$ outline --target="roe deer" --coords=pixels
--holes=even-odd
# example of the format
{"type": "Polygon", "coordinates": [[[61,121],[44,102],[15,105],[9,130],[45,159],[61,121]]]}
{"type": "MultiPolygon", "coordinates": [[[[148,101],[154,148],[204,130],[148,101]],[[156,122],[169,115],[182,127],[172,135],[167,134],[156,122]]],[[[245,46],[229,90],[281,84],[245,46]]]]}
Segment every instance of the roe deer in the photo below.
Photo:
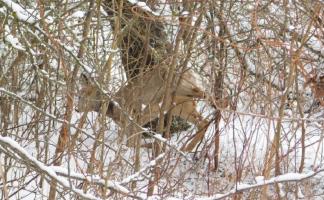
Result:
{"type": "MultiPolygon", "coordinates": [[[[145,106],[141,114],[140,127],[151,121],[159,116],[161,107],[160,107],[165,90],[163,89],[167,73],[167,69],[162,67],[157,67],[143,74],[141,78],[136,78],[118,90],[116,94],[110,99],[102,93],[94,83],[84,74],[82,76],[84,80],[82,84],[81,92],[77,106],[77,111],[83,112],[88,111],[94,111],[99,112],[102,105],[106,101],[107,109],[106,115],[110,117],[120,126],[124,126],[128,124],[132,124],[129,117],[124,111],[136,104],[144,105],[145,106]]],[[[177,116],[194,124],[197,125],[198,130],[189,143],[183,146],[182,150],[188,151],[192,151],[195,147],[203,138],[209,124],[209,121],[203,118],[199,112],[197,111],[196,100],[205,98],[205,93],[201,87],[197,83],[197,76],[194,71],[188,70],[183,73],[176,76],[179,78],[179,84],[173,86],[176,88],[174,98],[167,99],[165,108],[165,112],[172,110],[172,115],[177,116]]],[[[141,129],[137,129],[137,131],[141,131],[141,129]]]]}

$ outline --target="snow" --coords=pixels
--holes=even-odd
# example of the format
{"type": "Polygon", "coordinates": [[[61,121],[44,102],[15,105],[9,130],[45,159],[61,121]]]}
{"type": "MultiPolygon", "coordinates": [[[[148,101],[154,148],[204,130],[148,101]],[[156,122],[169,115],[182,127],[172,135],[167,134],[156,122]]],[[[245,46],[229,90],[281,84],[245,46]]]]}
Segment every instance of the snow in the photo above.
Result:
{"type": "Polygon", "coordinates": [[[48,74],[47,71],[46,71],[42,69],[37,71],[43,76],[41,77],[47,78],[47,79],[55,82],[62,86],[64,86],[67,84],[64,82],[56,79],[56,76],[48,74]]]}
{"type": "Polygon", "coordinates": [[[313,38],[310,38],[308,42],[310,46],[311,44],[312,48],[318,51],[319,51],[324,48],[323,47],[323,46],[319,40],[318,41],[315,37],[311,37],[313,38]]]}
{"type": "Polygon", "coordinates": [[[14,181],[12,184],[13,187],[18,187],[19,186],[19,182],[18,181],[14,181]]]}
{"type": "MultiPolygon", "coordinates": [[[[110,189],[122,194],[131,194],[135,191],[139,193],[138,197],[147,198],[144,193],[147,188],[147,181],[153,178],[152,170],[158,163],[169,164],[171,169],[174,162],[178,162],[179,167],[175,168],[171,177],[161,177],[161,183],[155,188],[157,192],[166,185],[167,180],[171,184],[177,181],[183,181],[184,188],[175,188],[176,192],[168,194],[168,197],[155,195],[148,199],[198,199],[202,200],[228,198],[236,192],[242,192],[276,183],[301,181],[305,179],[314,177],[311,181],[323,178],[322,168],[313,170],[323,165],[322,156],[323,147],[322,142],[324,116],[323,112],[302,117],[289,109],[282,118],[283,138],[281,151],[287,156],[287,167],[282,171],[289,172],[276,177],[266,178],[260,175],[263,164],[263,157],[267,146],[274,134],[274,125],[279,120],[278,112],[270,113],[251,110],[250,105],[254,101],[251,96],[252,92],[241,96],[245,104],[239,104],[236,110],[226,109],[222,110],[221,135],[221,157],[227,160],[221,160],[220,165],[225,166],[224,175],[220,180],[219,173],[209,174],[201,174],[200,170],[211,173],[206,164],[207,157],[203,163],[198,163],[192,158],[194,153],[184,153],[179,150],[182,144],[194,134],[195,130],[182,133],[170,139],[163,138],[159,133],[152,137],[166,144],[166,153],[151,161],[151,151],[141,149],[141,169],[137,172],[133,171],[132,150],[117,142],[118,126],[101,126],[98,121],[99,115],[92,113],[88,115],[86,127],[80,130],[82,132],[80,140],[86,140],[80,146],[80,152],[76,152],[76,156],[80,163],[69,161],[61,166],[48,166],[31,155],[36,155],[33,141],[23,148],[27,151],[23,153],[19,152],[28,140],[24,138],[20,138],[24,128],[11,131],[12,138],[17,136],[21,147],[11,155],[19,157],[25,155],[24,160],[16,159],[16,162],[28,160],[36,170],[33,174],[45,174],[53,179],[58,179],[61,185],[69,190],[72,183],[87,180],[92,184],[101,186],[107,184],[110,189]],[[98,127],[106,128],[103,143],[107,149],[105,160],[99,160],[110,169],[112,161],[118,156],[123,164],[116,163],[118,169],[113,172],[113,176],[108,180],[104,180],[97,175],[84,173],[87,162],[88,151],[95,140],[98,127]],[[306,125],[306,153],[304,173],[298,173],[292,168],[297,167],[301,149],[299,138],[301,132],[298,127],[303,120],[306,125]],[[239,183],[231,182],[227,185],[226,178],[229,174],[235,177],[235,172],[232,167],[236,162],[244,167],[251,165],[256,168],[243,170],[251,174],[245,175],[239,183]],[[210,184],[217,189],[210,191],[211,197],[197,195],[202,193],[206,194],[206,185],[207,179],[216,179],[220,187],[210,184]],[[138,185],[136,189],[127,188],[133,181],[137,181],[138,185]],[[238,163],[241,159],[251,163],[238,163]],[[193,166],[194,169],[189,170],[189,166],[193,166]],[[233,114],[237,118],[230,118],[233,114]],[[292,128],[297,131],[291,133],[292,128]]],[[[41,42],[49,35],[36,23],[39,17],[36,9],[27,9],[15,2],[6,0],[0,11],[2,17],[10,13],[8,20],[16,19],[33,25],[24,26],[21,32],[14,32],[9,24],[4,26],[4,37],[2,43],[0,40],[0,56],[6,55],[11,50],[15,56],[17,51],[24,51],[28,48],[35,60],[40,53],[38,48],[33,48],[24,38],[26,34],[41,42]]],[[[35,107],[33,100],[27,101],[26,98],[35,99],[37,94],[28,94],[29,90],[24,90],[12,92],[5,85],[0,88],[0,97],[4,95],[19,101],[19,107],[25,108],[20,126],[24,126],[36,111],[53,120],[54,131],[58,130],[62,123],[67,123],[57,112],[61,114],[63,108],[55,103],[57,111],[53,114],[42,107],[35,107]],[[28,97],[24,95],[33,95],[28,97]]],[[[81,66],[83,70],[94,75],[98,65],[91,58],[97,56],[98,60],[105,60],[108,56],[94,55],[88,55],[83,58],[77,58],[76,53],[81,39],[77,36],[72,43],[60,43],[58,38],[58,48],[61,48],[65,59],[70,59],[73,67],[75,63],[81,66]]],[[[236,24],[231,27],[231,21],[227,21],[233,38],[237,41],[250,71],[257,72],[259,66],[258,55],[244,51],[246,38],[240,38],[238,30],[234,28],[236,24]]],[[[41,69],[37,69],[35,74],[59,86],[66,86],[61,74],[62,70],[55,59],[50,62],[50,67],[56,73],[41,69]]],[[[178,25],[167,1],[159,5],[161,12],[168,15],[164,18],[173,29],[178,25]]],[[[314,32],[307,41],[307,45],[324,55],[323,42],[318,38],[318,33],[314,32]]],[[[248,17],[243,16],[238,22],[240,30],[250,31],[251,25],[248,17]]],[[[79,23],[78,18],[83,18],[86,12],[75,9],[69,18],[74,24],[79,23]]],[[[294,50],[288,37],[277,49],[269,46],[270,55],[282,47],[288,50],[294,50]]],[[[147,4],[142,1],[128,0],[138,8],[154,14],[147,4]]],[[[73,113],[73,119],[69,126],[73,130],[79,130],[77,125],[82,115],[73,113]]],[[[198,74],[194,74],[193,84],[205,88],[206,82],[198,74]]],[[[305,28],[302,24],[292,25],[288,23],[288,30],[303,33],[305,28]]],[[[108,41],[104,34],[111,32],[109,28],[103,27],[102,37],[96,38],[101,45],[108,41]]],[[[281,13],[280,3],[270,3],[269,8],[274,14],[281,13]]],[[[210,145],[214,133],[209,129],[202,144],[210,145]]],[[[263,19],[261,14],[258,23],[261,29],[273,22],[263,19]]],[[[202,109],[202,115],[208,117],[212,116],[214,110],[209,108],[202,109]]],[[[8,143],[9,138],[1,138],[0,143],[15,146],[11,149],[17,149],[19,144],[8,143]]],[[[51,151],[56,143],[58,134],[54,133],[50,141],[51,151]]],[[[115,83],[116,78],[114,74],[108,87],[120,88],[115,83]]],[[[264,32],[264,41],[273,37],[273,33],[264,32]]],[[[11,187],[22,187],[23,182],[13,181],[11,187]]],[[[115,74],[121,74],[119,62],[113,69],[115,74]]],[[[72,187],[74,193],[86,195],[75,187],[72,187]]],[[[110,53],[115,53],[119,50],[111,50],[107,48],[103,51],[110,53]]],[[[307,52],[306,56],[309,61],[320,56],[312,57],[307,52]]],[[[303,197],[303,188],[298,190],[298,197],[303,197]]],[[[77,28],[69,31],[76,35],[80,33],[77,28]]],[[[276,77],[268,77],[271,82],[278,82],[276,77]]],[[[34,63],[27,63],[24,67],[29,68],[34,63]]],[[[184,11],[179,15],[188,15],[188,11],[184,11]]],[[[248,8],[252,10],[254,6],[248,3],[248,8]]],[[[64,32],[64,37],[70,37],[68,32],[64,32]]],[[[45,188],[41,195],[49,193],[45,188]]],[[[233,56],[232,52],[228,51],[228,57],[233,56]]],[[[276,104],[271,98],[271,103],[276,108],[276,104]]],[[[98,24],[94,16],[94,27],[98,24]]],[[[40,47],[48,48],[42,42],[40,47]]],[[[28,78],[34,74],[22,75],[28,78]]],[[[17,172],[9,171],[9,176],[17,172]]],[[[118,81],[123,82],[124,78],[118,78],[118,81]]],[[[27,190],[29,190],[34,186],[28,185],[27,190]]],[[[200,155],[199,149],[194,156],[200,155]]],[[[219,27],[215,26],[215,30],[219,31],[219,27]]],[[[276,66],[277,58],[273,58],[276,66]]],[[[230,71],[231,63],[227,63],[230,71]]],[[[3,74],[8,74],[6,68],[3,74]]],[[[204,102],[198,102],[204,107],[204,102]]],[[[102,51],[101,46],[97,51],[102,51]]],[[[11,58],[7,62],[11,64],[11,58]]],[[[265,71],[265,77],[269,73],[265,71]]],[[[148,132],[148,128],[142,130],[148,132]]],[[[53,156],[49,153],[49,159],[53,156]]],[[[231,80],[235,83],[235,78],[231,80]]],[[[59,92],[64,91],[59,88],[59,92]]],[[[169,169],[165,169],[167,174],[169,169]]],[[[96,30],[101,31],[100,27],[96,30]]],[[[5,148],[4,144],[0,147],[5,148]]]]}
{"type": "Polygon", "coordinates": [[[288,173],[281,175],[277,177],[275,177],[265,182],[277,182],[294,181],[298,181],[306,178],[310,175],[308,174],[292,173],[288,173]]]}
{"type": "MultiPolygon", "coordinates": [[[[161,198],[161,197],[157,195],[153,195],[149,197],[148,196],[147,200],[160,200],[161,198]]],[[[176,200],[176,198],[168,198],[168,200],[172,200],[172,199],[176,200]]]]}
{"type": "Polygon", "coordinates": [[[139,179],[139,177],[141,177],[145,172],[146,171],[150,169],[155,166],[157,161],[159,161],[165,157],[165,154],[163,153],[161,154],[155,158],[155,160],[150,161],[149,164],[148,164],[144,167],[134,174],[131,175],[124,179],[119,183],[124,184],[126,184],[135,180],[139,179]]]}
{"type": "Polygon", "coordinates": [[[255,179],[257,183],[264,183],[264,176],[256,176],[255,179]]]}
{"type": "Polygon", "coordinates": [[[6,9],[3,7],[1,8],[0,9],[0,13],[5,14],[6,13],[6,9]]]}
{"type": "Polygon", "coordinates": [[[5,41],[9,42],[12,46],[13,47],[19,50],[24,51],[25,51],[25,48],[22,46],[18,40],[18,39],[13,36],[9,34],[6,34],[5,39],[5,41]]]}
{"type": "Polygon", "coordinates": [[[167,143],[165,142],[169,141],[160,134],[156,134],[152,135],[152,137],[162,142],[167,143]]]}
{"type": "Polygon", "coordinates": [[[71,16],[73,18],[81,18],[85,17],[86,13],[86,12],[78,10],[79,11],[74,12],[71,16]]]}
{"type": "Polygon", "coordinates": [[[11,8],[16,15],[20,21],[23,21],[32,24],[36,22],[37,18],[29,13],[23,8],[18,4],[10,0],[2,0],[2,2],[6,4],[9,8],[11,8]]]}
{"type": "Polygon", "coordinates": [[[22,44],[21,44],[17,38],[10,34],[10,30],[8,26],[5,26],[5,38],[4,36],[5,41],[10,43],[12,47],[16,48],[18,50],[22,51],[26,51],[26,50],[22,44]]]}
{"type": "Polygon", "coordinates": [[[288,28],[289,31],[295,31],[296,27],[292,25],[289,25],[288,28]]]}
{"type": "Polygon", "coordinates": [[[182,13],[181,11],[181,16],[187,17],[187,15],[188,17],[190,13],[187,11],[183,11],[182,13]]]}
{"type": "Polygon", "coordinates": [[[13,154],[14,155],[21,159],[22,163],[23,162],[30,167],[36,168],[36,170],[40,170],[41,171],[52,179],[56,180],[59,184],[68,189],[69,189],[78,195],[86,199],[96,200],[99,199],[90,194],[85,193],[84,194],[82,190],[78,189],[74,188],[76,187],[70,185],[69,181],[63,178],[58,176],[54,170],[50,167],[45,165],[32,156],[22,147],[15,141],[8,137],[6,137],[0,136],[0,140],[1,148],[9,148],[13,154]]]}
{"type": "Polygon", "coordinates": [[[144,2],[136,0],[128,0],[128,2],[130,2],[132,4],[137,6],[146,11],[153,13],[153,12],[148,5],[144,2]]]}
{"type": "MultiPolygon", "coordinates": [[[[111,181],[105,180],[95,176],[90,175],[88,176],[84,176],[83,174],[72,172],[68,173],[65,171],[69,170],[67,169],[66,168],[64,173],[61,173],[64,171],[57,172],[63,174],[71,178],[74,178],[82,180],[86,180],[90,182],[91,183],[99,184],[103,186],[107,186],[109,188],[114,190],[115,191],[126,194],[129,194],[130,192],[126,187],[122,186],[119,182],[115,181],[111,181]]],[[[57,169],[58,168],[54,169],[57,170],[57,169]]]]}
{"type": "Polygon", "coordinates": [[[48,113],[37,107],[32,103],[26,100],[22,97],[17,95],[16,94],[5,89],[1,87],[0,88],[0,92],[1,92],[13,98],[18,99],[23,103],[29,106],[34,108],[35,110],[39,111],[49,117],[53,119],[55,119],[60,122],[63,123],[68,123],[64,120],[58,119],[57,118],[55,115],[48,113]]]}
{"type": "Polygon", "coordinates": [[[126,187],[122,186],[119,182],[106,180],[102,179],[98,176],[90,175],[92,174],[86,175],[79,173],[74,172],[66,168],[59,166],[51,166],[52,170],[61,175],[68,176],[66,177],[74,178],[82,180],[87,180],[91,183],[95,183],[100,184],[107,187],[115,190],[116,191],[127,194],[127,193],[131,193],[130,192],[126,187]]]}
{"type": "Polygon", "coordinates": [[[271,185],[271,184],[287,182],[294,181],[299,181],[313,176],[319,173],[324,171],[324,168],[315,172],[311,172],[306,174],[298,173],[289,173],[285,174],[260,182],[256,184],[239,183],[236,187],[229,191],[229,192],[221,194],[216,194],[211,197],[200,197],[196,199],[203,200],[215,200],[222,199],[228,197],[233,194],[236,193],[242,192],[247,190],[256,188],[267,185],[271,185]]]}

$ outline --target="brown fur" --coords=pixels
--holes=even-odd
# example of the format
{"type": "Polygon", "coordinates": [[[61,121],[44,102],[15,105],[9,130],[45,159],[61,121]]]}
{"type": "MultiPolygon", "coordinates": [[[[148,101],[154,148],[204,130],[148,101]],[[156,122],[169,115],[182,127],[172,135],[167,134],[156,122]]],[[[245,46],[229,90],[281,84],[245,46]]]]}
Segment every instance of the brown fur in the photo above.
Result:
{"type": "MultiPolygon", "coordinates": [[[[137,105],[143,105],[145,106],[141,113],[140,125],[143,125],[158,117],[160,113],[160,108],[165,90],[164,89],[166,72],[166,69],[159,67],[144,74],[140,80],[140,78],[136,78],[125,86],[120,88],[113,98],[115,102],[109,101],[107,106],[108,108],[106,114],[113,119],[116,123],[122,127],[128,127],[127,130],[143,131],[143,129],[133,125],[129,118],[123,111],[129,111],[137,105]]],[[[189,143],[184,146],[182,150],[191,151],[202,140],[209,124],[207,120],[203,118],[196,108],[196,100],[199,99],[204,98],[205,94],[204,91],[195,85],[195,80],[194,72],[188,69],[180,78],[179,84],[176,88],[173,102],[171,98],[167,99],[165,112],[172,110],[172,114],[197,125],[198,131],[194,136],[189,143]]],[[[87,80],[82,87],[79,101],[77,106],[79,111],[99,111],[102,104],[103,97],[92,83],[87,80]]]]}

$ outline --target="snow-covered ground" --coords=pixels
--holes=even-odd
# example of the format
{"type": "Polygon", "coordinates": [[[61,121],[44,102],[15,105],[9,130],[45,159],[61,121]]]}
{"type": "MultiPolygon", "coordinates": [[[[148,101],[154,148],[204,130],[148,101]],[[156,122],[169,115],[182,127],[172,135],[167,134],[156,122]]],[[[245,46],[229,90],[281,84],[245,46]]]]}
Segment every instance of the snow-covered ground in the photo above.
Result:
{"type": "MultiPolygon", "coordinates": [[[[237,96],[237,107],[228,107],[223,109],[219,127],[220,137],[219,167],[215,170],[215,123],[211,123],[203,140],[195,152],[182,152],[180,149],[187,140],[196,133],[196,125],[192,124],[190,130],[175,134],[168,140],[158,134],[151,138],[142,138],[143,145],[156,140],[166,144],[162,153],[154,158],[152,149],[141,148],[139,156],[140,160],[139,168],[135,169],[136,150],[126,146],[126,137],[121,137],[119,127],[109,118],[104,119],[96,112],[88,112],[83,125],[79,128],[84,114],[73,111],[70,123],[64,120],[65,103],[69,74],[77,66],[97,79],[100,68],[110,55],[114,55],[109,85],[100,85],[103,92],[111,96],[125,83],[126,77],[120,63],[117,49],[108,49],[112,39],[111,28],[108,22],[97,16],[105,15],[105,11],[101,8],[93,19],[88,51],[83,58],[77,58],[77,51],[83,39],[81,25],[87,13],[83,3],[79,5],[71,2],[71,13],[56,13],[49,7],[41,23],[42,15],[36,3],[30,4],[20,1],[1,0],[0,5],[0,156],[0,194],[2,199],[47,199],[52,181],[58,182],[57,199],[149,199],[153,200],[162,199],[174,200],[183,199],[231,199],[235,194],[242,199],[277,198],[278,192],[283,199],[324,199],[324,146],[323,142],[324,128],[324,112],[322,106],[312,106],[315,102],[313,92],[306,83],[303,73],[298,73],[292,94],[300,97],[302,113],[296,100],[287,99],[282,118],[279,116],[280,98],[287,92],[279,90],[287,84],[285,77],[291,69],[281,55],[295,52],[302,55],[298,61],[303,68],[305,73],[312,73],[314,69],[323,69],[323,40],[316,21],[309,23],[310,27],[287,20],[286,41],[280,41],[273,38],[279,35],[276,28],[264,28],[280,21],[285,21],[285,16],[307,24],[308,17],[292,11],[294,7],[299,8],[300,4],[287,6],[288,14],[281,4],[270,3],[266,9],[269,16],[261,12],[254,16],[255,5],[248,2],[244,5],[235,4],[231,9],[235,10],[244,9],[235,16],[226,16],[228,20],[230,38],[236,42],[225,41],[228,57],[228,73],[225,77],[226,92],[233,102],[237,96]],[[53,166],[56,147],[63,123],[68,123],[69,135],[61,166],[53,166]],[[250,75],[243,86],[243,90],[236,94],[241,70],[238,66],[241,62],[245,62],[250,75]],[[269,157],[278,127],[280,132],[279,158],[269,157]],[[153,196],[147,197],[149,181],[154,179],[155,167],[159,167],[161,173],[153,192],[153,196]],[[301,36],[309,31],[312,33],[301,38],[308,50],[298,49],[301,42],[292,40],[301,36]],[[256,38],[263,46],[267,46],[263,52],[261,48],[253,49],[256,38]],[[280,173],[275,171],[275,160],[279,160],[280,173]],[[236,54],[245,55],[241,61],[235,61],[236,54]],[[65,18],[56,26],[57,16],[65,18]],[[49,66],[40,66],[47,57],[49,66]],[[264,176],[267,166],[270,174],[264,176]],[[42,95],[42,91],[46,91],[42,99],[37,99],[42,95]],[[281,65],[288,69],[277,69],[281,65]],[[305,133],[305,144],[301,139],[305,133]],[[238,53],[233,49],[240,46],[238,53]],[[59,29],[60,37],[55,38],[59,29]],[[237,22],[231,20],[237,16],[237,22]],[[12,84],[18,78],[17,85],[12,84]],[[5,108],[9,104],[9,113],[5,108]],[[65,29],[56,28],[64,25],[65,29]],[[269,81],[264,83],[262,78],[269,81]]],[[[204,54],[209,44],[208,40],[202,47],[200,41],[210,36],[198,33],[196,51],[187,66],[204,75],[197,75],[197,85],[211,89],[206,84],[212,76],[211,58],[204,54]]],[[[129,0],[131,4],[166,21],[171,33],[177,33],[179,23],[176,19],[176,15],[186,17],[190,12],[186,10],[178,11],[170,9],[174,5],[164,1],[153,10],[143,1],[129,0]]],[[[216,110],[201,100],[198,107],[202,115],[211,120],[216,110]]],[[[206,11],[205,19],[200,28],[205,29],[215,16],[206,11]]],[[[77,83],[76,94],[74,100],[76,105],[81,83],[77,83]]],[[[198,14],[198,10],[190,23],[195,24],[198,14]]],[[[170,34],[168,40],[173,41],[176,34],[170,34]]],[[[220,26],[216,25],[215,31],[220,32],[220,26]]],[[[183,44],[183,55],[187,52],[183,44]]]]}

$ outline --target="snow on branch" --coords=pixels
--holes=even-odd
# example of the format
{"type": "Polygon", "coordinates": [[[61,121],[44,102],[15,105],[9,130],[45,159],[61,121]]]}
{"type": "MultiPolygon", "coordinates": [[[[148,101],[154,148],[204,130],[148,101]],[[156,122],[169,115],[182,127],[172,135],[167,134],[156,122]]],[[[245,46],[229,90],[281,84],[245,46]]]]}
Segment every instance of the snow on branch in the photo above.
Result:
{"type": "Polygon", "coordinates": [[[32,15],[23,8],[18,4],[10,0],[1,0],[4,4],[12,10],[20,21],[26,22],[30,24],[32,24],[36,22],[38,20],[36,16],[32,15]]]}
{"type": "MultiPolygon", "coordinates": [[[[54,115],[46,112],[42,109],[33,104],[33,103],[26,100],[22,97],[1,87],[0,88],[0,94],[3,93],[6,95],[18,100],[25,104],[42,113],[43,114],[44,114],[48,117],[53,118],[51,119],[55,119],[59,122],[64,123],[68,123],[67,121],[59,119],[54,115]]],[[[72,128],[76,128],[78,127],[74,127],[72,128]]]]}
{"type": "MultiPolygon", "coordinates": [[[[9,0],[2,0],[5,4],[15,12],[19,20],[23,22],[27,22],[33,25],[33,27],[46,37],[52,41],[52,43],[58,46],[64,50],[73,57],[78,65],[82,67],[83,70],[90,74],[94,73],[95,71],[92,67],[88,66],[81,61],[78,57],[78,56],[73,53],[73,49],[72,47],[62,43],[58,40],[54,39],[43,30],[40,26],[35,23],[38,18],[29,14],[28,12],[23,9],[20,5],[9,0]]],[[[9,35],[6,39],[13,47],[19,50],[26,50],[18,43],[17,42],[18,40],[14,38],[9,35]]],[[[97,85],[98,89],[105,94],[109,93],[103,89],[96,81],[93,82],[97,85]]],[[[112,51],[112,53],[116,53],[116,51],[112,51]]]]}
{"type": "Polygon", "coordinates": [[[288,173],[271,178],[267,180],[263,180],[263,177],[256,179],[258,180],[256,184],[249,184],[241,183],[237,184],[235,188],[224,194],[215,194],[215,195],[211,197],[199,198],[197,199],[212,200],[217,200],[227,198],[232,195],[236,193],[248,191],[248,190],[257,188],[269,185],[278,184],[276,183],[292,182],[296,182],[304,180],[313,177],[318,174],[322,172],[324,172],[324,168],[323,168],[318,169],[318,170],[307,173],[288,173]]]}
{"type": "Polygon", "coordinates": [[[111,190],[115,192],[120,193],[133,198],[139,199],[141,198],[133,195],[131,195],[131,191],[129,191],[126,187],[122,186],[120,182],[114,181],[108,181],[103,179],[98,176],[92,175],[91,174],[87,175],[71,171],[63,167],[55,166],[51,166],[52,170],[56,172],[58,175],[63,176],[74,179],[78,180],[87,181],[92,184],[94,184],[102,186],[107,187],[111,190]]]}
{"type": "Polygon", "coordinates": [[[192,159],[188,158],[187,154],[182,151],[181,152],[181,147],[177,146],[179,145],[170,144],[170,141],[162,136],[162,135],[156,132],[146,129],[143,127],[137,124],[136,124],[139,128],[143,129],[143,132],[140,132],[141,134],[144,133],[148,134],[154,139],[159,141],[163,143],[171,149],[178,153],[186,159],[187,161],[192,162],[192,159]]]}
{"type": "MultiPolygon", "coordinates": [[[[120,183],[116,182],[110,182],[108,185],[109,188],[120,193],[127,194],[125,193],[129,191],[124,187],[121,185],[126,183],[134,181],[144,174],[144,172],[151,168],[155,165],[157,161],[161,160],[165,155],[166,154],[160,154],[156,159],[152,161],[145,167],[139,171],[132,175],[126,178],[122,181],[120,183]]],[[[95,140],[94,136],[81,129],[79,129],[76,125],[68,123],[67,121],[60,119],[53,115],[39,108],[32,103],[28,101],[16,94],[6,90],[5,89],[0,87],[0,94],[2,93],[20,101],[25,104],[42,113],[48,117],[49,117],[61,123],[66,123],[73,128],[79,130],[86,135],[91,138],[95,140]]],[[[61,168],[55,167],[50,168],[50,170],[51,171],[57,176],[57,175],[68,176],[77,179],[86,180],[93,183],[101,185],[105,184],[107,182],[104,180],[99,180],[93,177],[88,178],[90,177],[76,173],[69,173],[61,168]]],[[[19,144],[9,138],[5,139],[7,140],[9,139],[25,151],[22,147],[19,146],[19,144]]],[[[1,141],[5,137],[1,137],[0,139],[0,147],[3,141],[1,141]]],[[[123,160],[127,161],[124,157],[123,160]]],[[[117,150],[112,149],[115,151],[117,150]]],[[[40,161],[35,160],[38,162],[40,161]]]]}
{"type": "Polygon", "coordinates": [[[12,157],[18,159],[23,163],[28,166],[33,168],[37,171],[43,174],[45,174],[52,179],[54,179],[64,188],[73,192],[77,195],[85,199],[86,199],[94,200],[99,199],[94,196],[90,194],[85,193],[81,190],[76,188],[68,181],[64,178],[58,176],[56,172],[50,167],[39,161],[28,153],[28,152],[15,141],[8,137],[6,137],[0,136],[0,147],[2,151],[12,157]]]}
{"type": "MultiPolygon", "coordinates": [[[[82,129],[78,128],[77,125],[68,122],[68,121],[61,119],[50,113],[49,113],[38,107],[31,102],[26,100],[22,97],[1,87],[0,88],[0,97],[2,92],[4,94],[8,96],[9,96],[14,99],[18,100],[23,103],[29,106],[37,111],[54,120],[60,123],[66,123],[68,126],[80,131],[88,137],[94,140],[96,140],[95,136],[92,135],[88,133],[82,129]]],[[[108,146],[108,147],[112,149],[112,148],[108,146]]],[[[113,149],[115,152],[117,151],[113,149]]],[[[122,159],[126,160],[125,158],[122,159]]]]}
{"type": "MultiPolygon", "coordinates": [[[[9,0],[1,0],[3,3],[15,13],[19,21],[26,22],[33,25],[33,27],[41,33],[48,38],[55,44],[57,44],[71,55],[77,62],[86,72],[91,73],[95,71],[90,67],[82,63],[75,54],[72,53],[73,48],[61,43],[57,40],[53,40],[52,36],[51,38],[42,28],[35,23],[39,20],[39,18],[33,15],[32,15],[23,8],[18,4],[9,0]]],[[[18,49],[19,50],[25,50],[22,46],[22,45],[17,44],[17,40],[16,40],[9,35],[6,39],[10,42],[13,47],[18,49]]]]}
{"type": "Polygon", "coordinates": [[[148,170],[155,166],[158,161],[164,158],[165,154],[161,154],[154,160],[150,161],[150,163],[136,173],[129,176],[120,182],[114,181],[108,181],[95,176],[88,176],[80,173],[72,172],[63,167],[51,166],[47,166],[32,156],[22,147],[15,141],[12,138],[0,136],[0,149],[10,156],[18,160],[28,166],[33,168],[40,173],[45,174],[52,179],[54,179],[61,185],[66,189],[70,189],[71,191],[75,193],[79,196],[85,199],[98,199],[92,195],[85,193],[81,190],[76,188],[72,185],[66,179],[61,177],[62,176],[79,180],[85,180],[98,185],[105,186],[114,191],[137,199],[141,199],[141,197],[131,195],[131,192],[125,187],[121,185],[129,184],[129,182],[136,181],[148,170]]]}
{"type": "MultiPolygon", "coordinates": [[[[110,189],[116,192],[121,193],[133,198],[140,199],[142,198],[140,197],[132,195],[131,196],[131,192],[126,188],[122,185],[125,185],[132,182],[137,181],[141,179],[141,177],[145,176],[146,172],[154,167],[158,161],[162,160],[165,156],[165,153],[162,153],[155,159],[151,161],[145,166],[141,169],[135,173],[125,178],[121,181],[120,182],[116,181],[107,181],[99,177],[91,175],[85,175],[80,173],[72,172],[63,167],[53,166],[52,165],[52,170],[53,170],[59,175],[80,180],[85,180],[91,183],[103,186],[107,186],[110,189]]],[[[149,178],[151,177],[147,177],[145,178],[149,178]]]]}
{"type": "Polygon", "coordinates": [[[133,4],[133,5],[138,7],[145,11],[149,12],[155,15],[157,15],[157,14],[153,12],[149,6],[144,2],[136,0],[128,0],[129,3],[133,4]]]}
{"type": "Polygon", "coordinates": [[[4,38],[6,42],[10,43],[11,46],[16,49],[20,51],[26,51],[26,50],[16,37],[11,34],[10,33],[9,27],[6,24],[5,29],[5,31],[4,38]]]}
{"type": "Polygon", "coordinates": [[[126,184],[131,182],[134,181],[138,180],[140,176],[144,174],[144,172],[154,167],[158,161],[164,158],[165,156],[165,154],[163,153],[158,156],[157,156],[155,160],[150,161],[150,163],[143,168],[137,172],[129,176],[121,181],[121,184],[126,184]]]}

